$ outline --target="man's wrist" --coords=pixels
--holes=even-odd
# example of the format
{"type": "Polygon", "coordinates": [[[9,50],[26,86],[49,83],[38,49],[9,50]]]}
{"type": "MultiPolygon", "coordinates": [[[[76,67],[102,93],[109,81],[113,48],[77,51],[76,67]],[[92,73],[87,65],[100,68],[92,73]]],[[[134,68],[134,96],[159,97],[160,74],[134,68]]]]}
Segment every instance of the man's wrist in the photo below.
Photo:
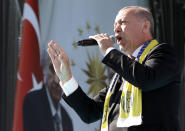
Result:
{"type": "Polygon", "coordinates": [[[69,80],[64,83],[60,81],[59,83],[64,92],[66,96],[68,96],[74,92],[78,87],[78,83],[76,81],[73,76],[72,76],[70,80],[69,80]]]}

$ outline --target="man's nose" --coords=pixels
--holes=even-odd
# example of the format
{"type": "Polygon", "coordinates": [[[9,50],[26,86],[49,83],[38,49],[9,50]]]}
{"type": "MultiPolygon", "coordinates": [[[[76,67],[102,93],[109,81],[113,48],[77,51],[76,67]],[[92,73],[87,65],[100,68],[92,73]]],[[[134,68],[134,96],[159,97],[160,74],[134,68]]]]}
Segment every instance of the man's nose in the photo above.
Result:
{"type": "Polygon", "coordinates": [[[121,30],[121,25],[119,24],[114,27],[114,31],[115,33],[119,33],[121,30]]]}

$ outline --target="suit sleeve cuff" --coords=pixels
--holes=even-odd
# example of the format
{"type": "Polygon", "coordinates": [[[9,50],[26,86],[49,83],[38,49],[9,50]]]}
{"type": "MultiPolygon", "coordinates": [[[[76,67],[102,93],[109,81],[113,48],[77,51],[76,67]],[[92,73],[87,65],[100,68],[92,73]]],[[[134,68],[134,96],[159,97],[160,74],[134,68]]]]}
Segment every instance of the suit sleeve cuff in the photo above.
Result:
{"type": "Polygon", "coordinates": [[[72,75],[72,78],[64,84],[62,86],[62,82],[60,81],[59,83],[61,87],[62,88],[64,93],[65,93],[66,96],[68,96],[73,93],[73,92],[77,90],[78,86],[78,84],[72,75]]]}
{"type": "Polygon", "coordinates": [[[110,47],[106,50],[104,57],[111,51],[116,48],[110,47]]]}

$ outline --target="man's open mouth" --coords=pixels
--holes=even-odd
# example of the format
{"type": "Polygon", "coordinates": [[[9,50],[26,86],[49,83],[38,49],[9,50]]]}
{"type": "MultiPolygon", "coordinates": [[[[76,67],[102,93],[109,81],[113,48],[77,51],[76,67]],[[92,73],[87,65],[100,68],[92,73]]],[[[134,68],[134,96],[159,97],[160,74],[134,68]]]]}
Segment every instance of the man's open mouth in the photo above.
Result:
{"type": "Polygon", "coordinates": [[[116,36],[117,41],[118,43],[122,40],[121,36],[116,36]]]}

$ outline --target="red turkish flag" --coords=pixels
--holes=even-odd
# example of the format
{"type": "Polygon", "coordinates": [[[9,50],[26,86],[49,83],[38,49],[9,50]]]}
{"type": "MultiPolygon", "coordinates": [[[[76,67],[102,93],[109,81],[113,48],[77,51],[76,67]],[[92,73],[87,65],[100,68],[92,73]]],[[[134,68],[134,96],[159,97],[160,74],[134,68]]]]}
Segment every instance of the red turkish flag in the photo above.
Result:
{"type": "Polygon", "coordinates": [[[40,61],[40,50],[39,46],[40,38],[39,17],[38,10],[38,0],[25,0],[24,6],[22,26],[22,37],[20,45],[20,49],[19,62],[17,76],[17,83],[15,99],[14,106],[13,130],[14,131],[23,131],[23,101],[25,96],[29,90],[33,88],[34,84],[32,83],[35,82],[35,78],[37,83],[41,83],[43,79],[43,68],[40,61]]]}

